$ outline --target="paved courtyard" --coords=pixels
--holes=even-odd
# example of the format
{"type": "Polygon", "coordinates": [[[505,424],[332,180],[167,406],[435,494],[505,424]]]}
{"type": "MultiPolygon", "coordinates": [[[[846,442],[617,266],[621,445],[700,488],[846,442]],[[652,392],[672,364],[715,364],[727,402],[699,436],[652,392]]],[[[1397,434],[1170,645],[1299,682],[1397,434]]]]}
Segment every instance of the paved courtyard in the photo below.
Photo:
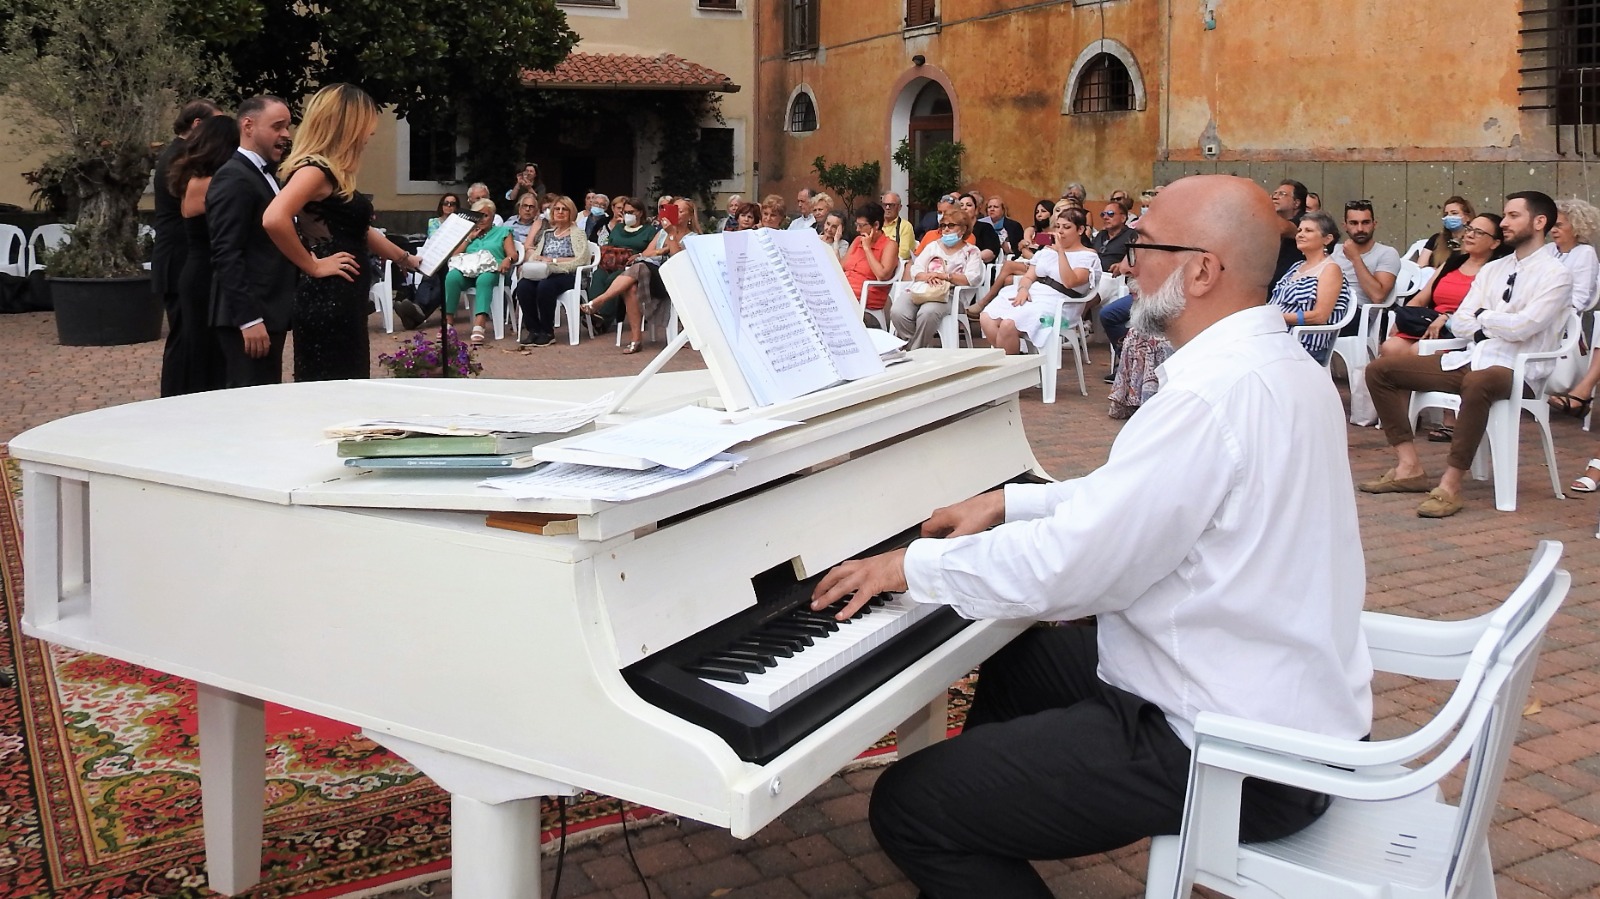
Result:
{"type": "MultiPolygon", "coordinates": [[[[1532,424],[1524,425],[1518,512],[1494,512],[1489,482],[1469,484],[1466,511],[1451,519],[1433,522],[1414,517],[1415,496],[1357,497],[1369,579],[1367,608],[1429,618],[1460,618],[1480,613],[1506,597],[1539,539],[1563,540],[1574,583],[1565,607],[1551,626],[1518,747],[1513,754],[1491,840],[1502,898],[1600,895],[1600,699],[1600,593],[1591,563],[1600,498],[1575,495],[1562,502],[1551,495],[1532,424]]],[[[635,840],[637,858],[655,896],[683,899],[694,897],[913,897],[913,890],[876,846],[864,817],[877,770],[867,769],[838,776],[750,841],[735,841],[725,831],[692,822],[646,828],[635,840]]],[[[50,314],[0,315],[0,443],[35,425],[77,412],[156,397],[161,343],[115,348],[58,347],[50,314]]],[[[1059,402],[1046,407],[1035,388],[1022,396],[1029,435],[1039,461],[1056,478],[1080,476],[1102,461],[1120,425],[1107,418],[1102,384],[1108,352],[1094,348],[1089,398],[1079,396],[1064,370],[1059,402]]],[[[579,378],[630,374],[642,368],[660,339],[640,355],[623,356],[607,338],[521,352],[509,341],[488,344],[481,352],[487,378],[579,378]]],[[[1039,865],[1058,897],[1131,897],[1142,895],[1146,851],[1139,844],[1111,854],[1039,865]]],[[[630,899],[645,896],[617,835],[568,852],[561,896],[630,899]]],[[[1384,676],[1377,685],[1375,738],[1396,737],[1428,719],[1449,688],[1384,676]]],[[[1568,418],[1553,423],[1563,484],[1600,452],[1600,442],[1568,418]]],[[[1378,475],[1390,461],[1378,431],[1349,429],[1352,471],[1357,479],[1378,475]]],[[[373,356],[407,335],[384,335],[374,316],[373,356]]],[[[1422,444],[1430,472],[1441,470],[1444,446],[1422,444]]],[[[671,367],[697,367],[697,356],[685,350],[671,367]]],[[[447,885],[395,895],[448,895],[447,885]]]]}

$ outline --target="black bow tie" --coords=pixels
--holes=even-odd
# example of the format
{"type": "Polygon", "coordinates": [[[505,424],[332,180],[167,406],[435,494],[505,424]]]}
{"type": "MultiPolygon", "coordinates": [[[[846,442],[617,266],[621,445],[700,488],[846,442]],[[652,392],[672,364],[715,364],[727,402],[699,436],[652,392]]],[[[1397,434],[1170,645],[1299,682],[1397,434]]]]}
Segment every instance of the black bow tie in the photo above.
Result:
{"type": "Polygon", "coordinates": [[[279,163],[274,161],[265,161],[262,167],[263,172],[268,175],[275,175],[279,165],[279,163]]]}

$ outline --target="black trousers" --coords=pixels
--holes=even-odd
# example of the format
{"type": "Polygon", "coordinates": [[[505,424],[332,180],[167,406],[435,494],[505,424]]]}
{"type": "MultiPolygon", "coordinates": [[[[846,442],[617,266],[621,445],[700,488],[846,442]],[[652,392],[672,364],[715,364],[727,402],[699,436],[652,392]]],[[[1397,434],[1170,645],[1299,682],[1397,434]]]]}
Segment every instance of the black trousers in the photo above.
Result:
{"type": "MultiPolygon", "coordinates": [[[[513,296],[522,311],[522,327],[535,337],[549,337],[553,335],[555,312],[560,295],[573,287],[575,282],[575,273],[553,273],[543,280],[521,279],[513,296]]],[[[568,322],[568,328],[576,327],[576,322],[568,322]]]]}
{"type": "MultiPolygon", "coordinates": [[[[1098,680],[1095,628],[1068,626],[1031,629],[982,665],[975,699],[963,734],[898,761],[879,778],[871,800],[870,823],[882,848],[927,897],[1004,897],[1049,899],[1052,894],[1028,860],[1066,858],[1108,851],[1154,835],[1179,832],[1191,754],[1155,705],[1098,680]]],[[[1309,825],[1327,806],[1326,796],[1247,780],[1241,814],[1245,840],[1277,839],[1309,825]]]]}
{"type": "Polygon", "coordinates": [[[261,358],[252,358],[245,353],[242,332],[237,327],[219,327],[215,329],[224,359],[227,387],[231,388],[281,383],[283,374],[283,356],[287,332],[269,332],[270,342],[269,352],[261,358]]]}

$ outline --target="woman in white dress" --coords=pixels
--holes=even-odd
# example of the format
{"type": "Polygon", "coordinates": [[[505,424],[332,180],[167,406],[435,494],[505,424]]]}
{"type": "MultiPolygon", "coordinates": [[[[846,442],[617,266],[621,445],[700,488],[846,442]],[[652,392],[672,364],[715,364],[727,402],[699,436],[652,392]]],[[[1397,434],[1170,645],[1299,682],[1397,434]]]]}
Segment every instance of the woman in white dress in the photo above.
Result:
{"type": "Polygon", "coordinates": [[[1068,208],[1056,212],[1053,217],[1054,245],[1035,252],[1032,266],[1012,285],[1005,287],[983,310],[980,321],[983,332],[991,346],[1000,348],[1007,354],[1021,353],[1021,338],[1025,336],[1034,347],[1040,347],[1050,331],[1075,322],[1102,275],[1098,255],[1082,243],[1088,222],[1082,208],[1068,208]],[[1053,320],[1056,300],[1065,300],[1059,321],[1053,320]]]}

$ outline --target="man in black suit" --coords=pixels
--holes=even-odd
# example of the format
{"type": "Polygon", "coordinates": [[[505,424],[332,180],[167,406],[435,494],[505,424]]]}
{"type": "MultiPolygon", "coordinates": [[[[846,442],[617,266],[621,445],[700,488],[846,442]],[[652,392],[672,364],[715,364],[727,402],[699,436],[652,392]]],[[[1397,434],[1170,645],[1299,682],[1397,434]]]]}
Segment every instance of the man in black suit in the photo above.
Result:
{"type": "Polygon", "coordinates": [[[177,384],[179,359],[175,355],[182,323],[178,300],[178,281],[187,256],[187,238],[182,228],[181,199],[170,191],[167,180],[170,167],[201,120],[217,114],[219,109],[211,100],[199,99],[185,104],[174,123],[175,138],[163,149],[156,162],[153,181],[155,238],[151,259],[152,290],[162,298],[167,313],[168,331],[161,376],[161,397],[172,396],[179,392],[177,384]]]}
{"type": "Polygon", "coordinates": [[[271,171],[289,146],[291,114],[285,102],[277,97],[259,96],[247,100],[239,107],[240,149],[216,173],[205,197],[214,269],[211,301],[211,322],[222,346],[228,387],[281,383],[284,339],[290,328],[297,270],[277,249],[262,227],[263,213],[279,190],[271,171]]]}

